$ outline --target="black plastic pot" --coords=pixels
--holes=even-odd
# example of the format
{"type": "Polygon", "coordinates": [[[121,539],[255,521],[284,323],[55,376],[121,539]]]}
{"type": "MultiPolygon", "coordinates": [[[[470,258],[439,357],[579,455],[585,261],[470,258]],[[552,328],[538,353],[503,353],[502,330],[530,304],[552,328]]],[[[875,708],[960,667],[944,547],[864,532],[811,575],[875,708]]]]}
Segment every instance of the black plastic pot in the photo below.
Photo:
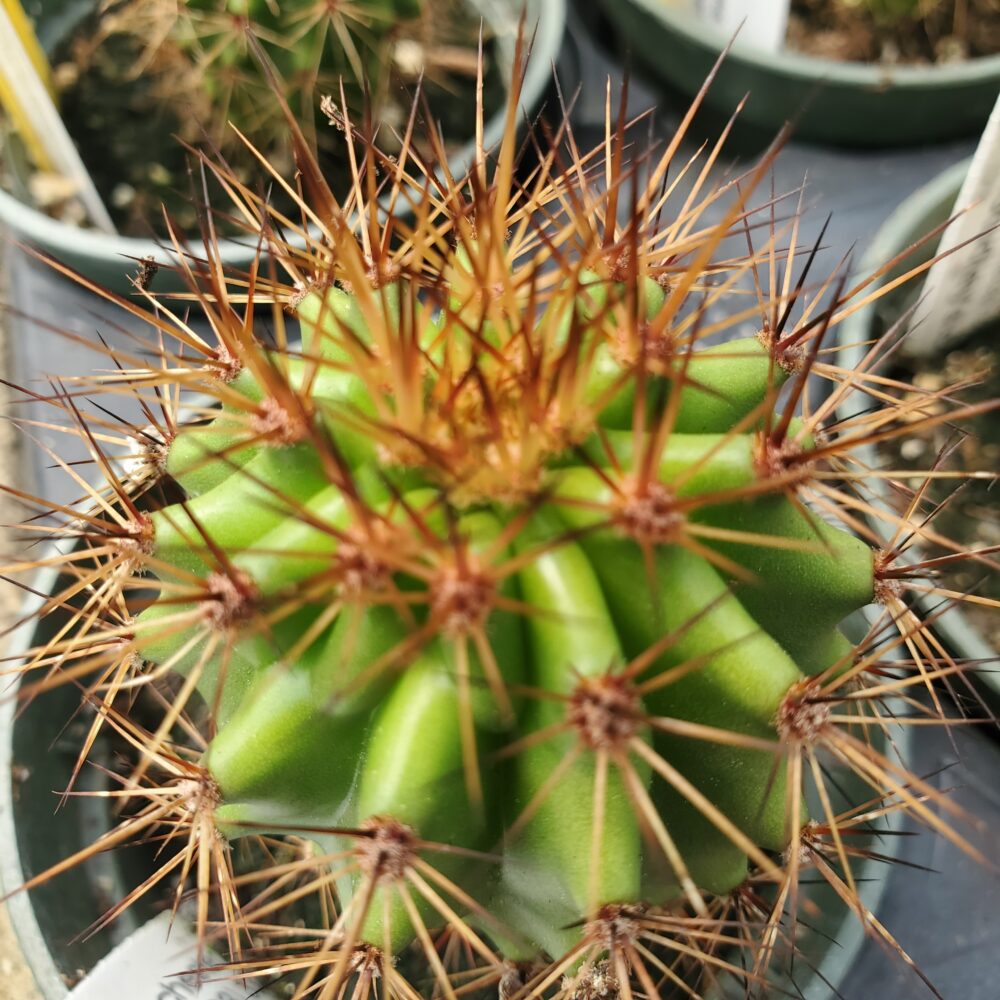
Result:
{"type": "MultiPolygon", "coordinates": [[[[113,236],[65,224],[38,211],[11,194],[0,190],[0,225],[8,229],[13,238],[36,248],[73,268],[99,284],[124,294],[133,291],[129,279],[136,271],[136,261],[149,256],[166,265],[173,260],[172,252],[155,240],[113,236]]],[[[475,13],[481,16],[496,40],[505,79],[509,82],[520,16],[523,9],[528,32],[533,32],[533,57],[527,69],[523,83],[521,104],[525,114],[530,115],[538,105],[551,80],[551,67],[558,57],[565,25],[565,0],[465,0],[475,13]]],[[[256,243],[231,240],[223,243],[220,253],[225,264],[238,269],[248,269],[256,253],[256,243]]],[[[475,154],[475,141],[471,138],[451,159],[449,166],[454,176],[464,173],[475,154]]],[[[484,141],[488,147],[500,139],[504,125],[504,109],[500,108],[485,124],[484,141]]],[[[163,291],[181,287],[181,280],[165,270],[157,278],[157,289],[163,291]]],[[[53,31],[44,37],[53,45],[59,41],[59,34],[53,31]]],[[[53,282],[61,280],[52,272],[53,282]]]]}
{"type": "MultiPolygon", "coordinates": [[[[964,161],[948,169],[914,193],[898,208],[877,233],[861,266],[860,274],[870,273],[881,263],[894,257],[949,217],[969,167],[969,161],[964,161]]],[[[977,682],[1000,710],[1000,672],[996,668],[998,654],[957,606],[942,613],[936,607],[938,600],[922,599],[917,602],[925,614],[935,614],[934,629],[956,656],[984,662],[984,669],[978,673],[977,682]]],[[[892,325],[917,293],[913,290],[904,288],[858,311],[836,329],[839,363],[850,369],[861,360],[869,343],[892,325]]],[[[884,283],[934,255],[938,245],[932,242],[917,250],[881,279],[884,283]]],[[[868,404],[863,396],[857,394],[842,407],[841,417],[848,418],[856,415],[868,404]]],[[[874,446],[860,450],[860,459],[872,467],[882,464],[874,446]]],[[[883,497],[887,497],[888,487],[883,485],[883,497]]]]}
{"type": "MultiPolygon", "coordinates": [[[[975,134],[981,131],[1000,91],[1000,54],[943,67],[884,66],[834,61],[785,50],[773,54],[736,40],[706,98],[707,105],[728,116],[747,92],[751,95],[740,120],[775,132],[787,121],[795,121],[797,137],[818,142],[868,147],[920,144],[975,134]]],[[[726,33],[695,15],[692,5],[681,0],[602,0],[605,13],[617,28],[626,44],[653,74],[691,96],[696,93],[730,39],[726,33]]]]}
{"type": "MultiPolygon", "coordinates": [[[[18,685],[7,684],[0,710],[0,882],[4,893],[11,892],[30,878],[90,843],[113,824],[107,799],[85,794],[62,799],[54,790],[67,788],[89,718],[76,714],[80,703],[78,690],[72,685],[58,687],[23,704],[18,697],[18,685]]],[[[148,870],[149,856],[143,849],[102,854],[29,893],[17,893],[6,903],[19,942],[44,1000],[61,1000],[79,977],[151,914],[143,905],[93,937],[81,937],[102,912],[140,882],[148,870]]],[[[36,592],[25,602],[23,624],[9,637],[10,650],[25,650],[54,634],[66,622],[66,613],[57,611],[38,624],[30,620],[55,586],[56,574],[48,570],[40,575],[36,592]]],[[[108,787],[108,779],[101,769],[114,767],[113,750],[104,739],[95,748],[94,765],[83,768],[76,791],[97,793],[108,787]]]]}

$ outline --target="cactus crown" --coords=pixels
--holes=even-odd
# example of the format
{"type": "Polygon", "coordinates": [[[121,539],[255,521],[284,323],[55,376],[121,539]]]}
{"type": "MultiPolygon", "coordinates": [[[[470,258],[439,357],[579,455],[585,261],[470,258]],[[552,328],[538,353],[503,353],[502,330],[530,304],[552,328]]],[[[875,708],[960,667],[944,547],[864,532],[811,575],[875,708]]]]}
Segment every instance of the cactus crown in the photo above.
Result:
{"type": "MultiPolygon", "coordinates": [[[[882,344],[856,372],[839,369],[825,338],[873,284],[812,276],[816,253],[799,248],[797,215],[778,223],[779,198],[753,204],[780,142],[751,171],[718,188],[707,180],[723,139],[698,163],[676,164],[677,137],[662,155],[624,158],[630,135],[622,113],[594,154],[580,154],[565,127],[534,168],[516,172],[516,86],[503,143],[461,178],[443,180],[407,146],[391,161],[340,111],[359,164],[351,192],[335,198],[294,126],[306,250],[279,241],[267,202],[227,175],[240,214],[254,220],[285,276],[224,275],[211,245],[182,263],[214,332],[205,340],[167,300],[120,304],[150,324],[150,346],[113,352],[118,370],[59,395],[107,479],[95,506],[56,531],[83,544],[61,560],[85,606],[74,633],[28,655],[25,673],[59,662],[74,679],[90,676],[95,730],[109,724],[143,750],[128,792],[139,804],[113,838],[165,836],[183,849],[161,872],[198,883],[198,923],[206,937],[221,920],[236,971],[294,972],[299,996],[449,996],[496,988],[506,998],[698,995],[723,974],[762,990],[773,958],[793,942],[801,873],[813,870],[898,948],[855,896],[855,864],[869,853],[863,836],[886,815],[905,811],[976,852],[945,820],[952,805],[883,748],[907,720],[890,721],[893,698],[914,704],[935,678],[966,683],[910,609],[906,590],[924,575],[905,551],[927,532],[917,487],[905,515],[888,514],[889,542],[864,523],[873,472],[851,458],[857,443],[969,415],[947,395],[915,399],[873,372],[882,344]],[[108,418],[82,416],[74,400],[84,393],[140,400],[153,426],[134,430],[125,464],[108,418]],[[126,694],[179,675],[153,732],[128,719],[126,694]],[[272,844],[261,871],[235,872],[229,846],[244,837],[272,844]],[[887,408],[844,425],[832,419],[839,399],[862,390],[887,408]],[[847,616],[870,604],[883,610],[860,644],[840,630],[847,616]],[[180,491],[177,502],[141,505],[136,498],[164,480],[180,491]],[[864,792],[844,802],[835,770],[852,774],[864,792]],[[712,308],[749,292],[734,318],[712,308]],[[301,343],[287,339],[285,313],[299,319],[301,343]],[[253,307],[273,304],[269,336],[253,307]],[[304,901],[314,904],[292,926],[284,915],[304,901]],[[831,388],[818,402],[808,384],[815,376],[831,388]],[[753,335],[726,339],[734,325],[750,322],[753,335]],[[378,205],[410,206],[410,222],[378,205]]],[[[921,721],[947,722],[939,702],[918,708],[921,721]]]]}

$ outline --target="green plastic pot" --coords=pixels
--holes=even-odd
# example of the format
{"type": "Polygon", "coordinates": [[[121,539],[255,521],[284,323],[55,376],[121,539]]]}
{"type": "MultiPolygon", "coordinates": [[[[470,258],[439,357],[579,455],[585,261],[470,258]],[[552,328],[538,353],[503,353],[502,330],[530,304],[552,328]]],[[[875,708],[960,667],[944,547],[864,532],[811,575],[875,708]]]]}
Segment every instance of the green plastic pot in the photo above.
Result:
{"type": "MultiPolygon", "coordinates": [[[[795,121],[796,137],[823,143],[868,147],[920,144],[978,134],[982,130],[1000,92],[1000,54],[945,66],[888,66],[834,61],[789,51],[771,53],[740,42],[738,37],[705,98],[707,105],[728,116],[748,92],[751,96],[739,120],[775,132],[787,121],[795,121]]],[[[652,73],[688,94],[695,95],[730,39],[727,33],[696,16],[689,0],[602,0],[604,9],[627,45],[652,73]]]]}
{"type": "MultiPolygon", "coordinates": [[[[949,218],[970,164],[968,159],[949,168],[904,201],[877,233],[861,265],[860,274],[870,273],[949,218]]],[[[836,329],[839,364],[850,369],[858,364],[866,351],[866,345],[890,327],[913,300],[914,291],[904,287],[856,312],[836,329]]],[[[934,630],[956,656],[989,663],[996,660],[997,653],[957,606],[942,613],[936,607],[940,602],[930,598],[917,598],[916,605],[926,615],[935,609],[934,630]]],[[[880,285],[929,259],[936,253],[937,243],[932,241],[914,252],[880,280],[880,285]]],[[[974,678],[987,699],[1000,708],[1000,675],[987,669],[974,678]]],[[[864,397],[857,394],[840,408],[840,416],[846,419],[857,415],[869,405],[864,397]]],[[[869,465],[880,465],[880,458],[873,445],[858,449],[859,459],[869,465]]],[[[878,493],[887,503],[889,487],[880,480],[878,493]]],[[[883,523],[873,521],[873,527],[885,533],[887,529],[883,523]]]]}
{"type": "MultiPolygon", "coordinates": [[[[133,290],[129,278],[135,274],[137,260],[150,256],[167,266],[175,259],[172,252],[155,240],[114,236],[65,224],[38,211],[7,192],[0,190],[0,227],[8,228],[12,237],[68,265],[99,284],[125,295],[133,290]]],[[[524,78],[521,103],[526,114],[538,106],[551,78],[551,68],[558,56],[565,26],[565,0],[465,0],[496,38],[505,81],[510,81],[519,20],[523,10],[529,35],[534,31],[532,56],[524,78]]],[[[221,253],[223,263],[235,269],[248,269],[256,253],[256,243],[231,240],[223,243],[221,253]]],[[[475,141],[471,138],[448,162],[453,175],[463,175],[475,155],[475,141]]],[[[504,109],[500,108],[485,124],[485,144],[490,147],[500,139],[504,126],[504,109]]],[[[178,290],[182,279],[165,270],[157,278],[157,291],[178,290]]],[[[51,32],[43,36],[44,41],[53,45],[59,40],[51,32]]]]}
{"type": "MultiPolygon", "coordinates": [[[[36,697],[26,707],[18,701],[16,684],[5,688],[0,714],[0,894],[11,893],[31,877],[86,846],[116,822],[104,797],[71,797],[60,807],[57,791],[67,785],[88,720],[71,723],[80,702],[75,685],[58,686],[36,697]]],[[[156,861],[155,848],[132,847],[104,853],[27,893],[15,893],[7,904],[14,928],[43,1000],[66,1000],[67,986],[148,919],[164,901],[145,898],[98,934],[86,938],[81,932],[148,875],[156,861]]],[[[868,939],[860,922],[843,908],[830,888],[807,879],[801,891],[814,902],[820,915],[798,929],[797,944],[802,951],[792,977],[779,972],[773,996],[795,996],[802,1000],[837,1000],[837,986],[854,966],[868,939]]],[[[69,612],[61,608],[39,623],[32,620],[48,595],[56,591],[58,575],[48,568],[40,573],[23,608],[20,627],[11,637],[10,650],[23,651],[44,641],[64,626],[69,612]]],[[[856,868],[863,903],[876,913],[886,890],[886,865],[867,859],[856,868]]],[[[109,784],[101,767],[112,767],[115,751],[102,736],[90,758],[101,766],[84,768],[77,789],[97,792],[109,784]]],[[[859,802],[871,792],[848,775],[842,788],[859,802]]],[[[715,1000],[744,997],[742,988],[731,982],[710,995],[715,1000]]],[[[902,729],[893,744],[905,761],[913,729],[902,729]]],[[[878,842],[881,854],[892,857],[904,838],[889,836],[878,842]]],[[[862,614],[848,624],[856,639],[867,629],[862,614]]],[[[883,825],[886,832],[900,829],[895,816],[883,825]]],[[[819,803],[813,803],[814,815],[819,815],[819,803]]]]}

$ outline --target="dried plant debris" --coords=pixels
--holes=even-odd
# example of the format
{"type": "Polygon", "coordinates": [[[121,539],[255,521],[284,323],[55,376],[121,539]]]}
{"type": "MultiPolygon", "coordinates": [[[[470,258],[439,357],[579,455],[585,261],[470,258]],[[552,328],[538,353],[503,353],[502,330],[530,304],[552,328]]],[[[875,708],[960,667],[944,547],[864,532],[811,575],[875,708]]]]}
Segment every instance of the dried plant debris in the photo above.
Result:
{"type": "Polygon", "coordinates": [[[1000,4],[995,0],[792,0],[787,42],[792,49],[831,59],[884,64],[948,64],[1000,53],[1000,4]]]}

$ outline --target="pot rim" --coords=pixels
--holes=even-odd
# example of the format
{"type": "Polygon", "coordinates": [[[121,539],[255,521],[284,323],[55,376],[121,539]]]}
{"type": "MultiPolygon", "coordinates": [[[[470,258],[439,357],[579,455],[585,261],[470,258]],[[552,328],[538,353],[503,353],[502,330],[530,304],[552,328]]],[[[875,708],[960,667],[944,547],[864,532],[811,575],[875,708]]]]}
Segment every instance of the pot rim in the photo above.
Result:
{"type": "MultiPolygon", "coordinates": [[[[54,256],[84,256],[117,263],[123,259],[139,260],[150,256],[158,260],[173,259],[176,253],[165,237],[134,237],[102,233],[94,229],[77,227],[50,217],[0,188],[0,223],[8,227],[16,236],[54,251],[54,256]]],[[[481,14],[484,22],[495,27],[501,36],[502,67],[505,89],[509,90],[512,68],[513,52],[510,42],[504,45],[502,29],[517,25],[518,11],[522,10],[529,25],[534,17],[533,56],[527,61],[521,91],[521,108],[529,111],[537,106],[551,78],[552,68],[558,56],[565,28],[567,0],[463,0],[481,14]]],[[[257,251],[256,241],[233,238],[220,240],[219,253],[223,265],[232,268],[249,267],[257,251]]],[[[461,175],[471,166],[477,151],[474,136],[447,161],[453,175],[461,175]]],[[[484,146],[490,149],[503,135],[506,111],[502,107],[484,123],[484,146]]]]}
{"type": "MultiPolygon", "coordinates": [[[[869,274],[925,233],[933,224],[928,219],[929,212],[950,198],[956,199],[971,163],[970,157],[949,167],[908,196],[880,227],[860,265],[859,275],[869,274]]],[[[935,611],[934,629],[955,652],[964,658],[979,660],[994,660],[997,654],[958,606],[936,611],[933,596],[920,594],[914,596],[914,602],[923,615],[935,611]]],[[[878,304],[872,301],[835,329],[838,357],[847,368],[861,361],[878,314],[878,304]]],[[[867,406],[859,394],[854,394],[837,409],[839,419],[848,419],[859,415],[867,406]]],[[[992,692],[991,698],[1000,699],[1000,677],[985,673],[977,676],[979,683],[992,692]]],[[[874,445],[858,446],[857,453],[866,465],[877,464],[878,452],[874,445]]],[[[876,500],[888,503],[889,489],[884,480],[878,480],[873,489],[876,500]]],[[[888,529],[882,522],[869,519],[870,525],[884,537],[888,537],[888,529]]],[[[888,280],[886,275],[878,283],[888,280]]]]}
{"type": "MultiPolygon", "coordinates": [[[[741,41],[737,37],[726,61],[746,63],[766,75],[790,77],[811,84],[819,81],[871,90],[901,89],[924,89],[931,85],[947,88],[964,86],[991,78],[1000,79],[1000,54],[973,58],[960,63],[930,66],[886,66],[869,63],[835,60],[819,56],[813,56],[782,47],[777,54],[741,41]]],[[[677,4],[677,0],[610,0],[631,4],[689,41],[703,48],[721,52],[731,41],[730,35],[677,4]]]]}

